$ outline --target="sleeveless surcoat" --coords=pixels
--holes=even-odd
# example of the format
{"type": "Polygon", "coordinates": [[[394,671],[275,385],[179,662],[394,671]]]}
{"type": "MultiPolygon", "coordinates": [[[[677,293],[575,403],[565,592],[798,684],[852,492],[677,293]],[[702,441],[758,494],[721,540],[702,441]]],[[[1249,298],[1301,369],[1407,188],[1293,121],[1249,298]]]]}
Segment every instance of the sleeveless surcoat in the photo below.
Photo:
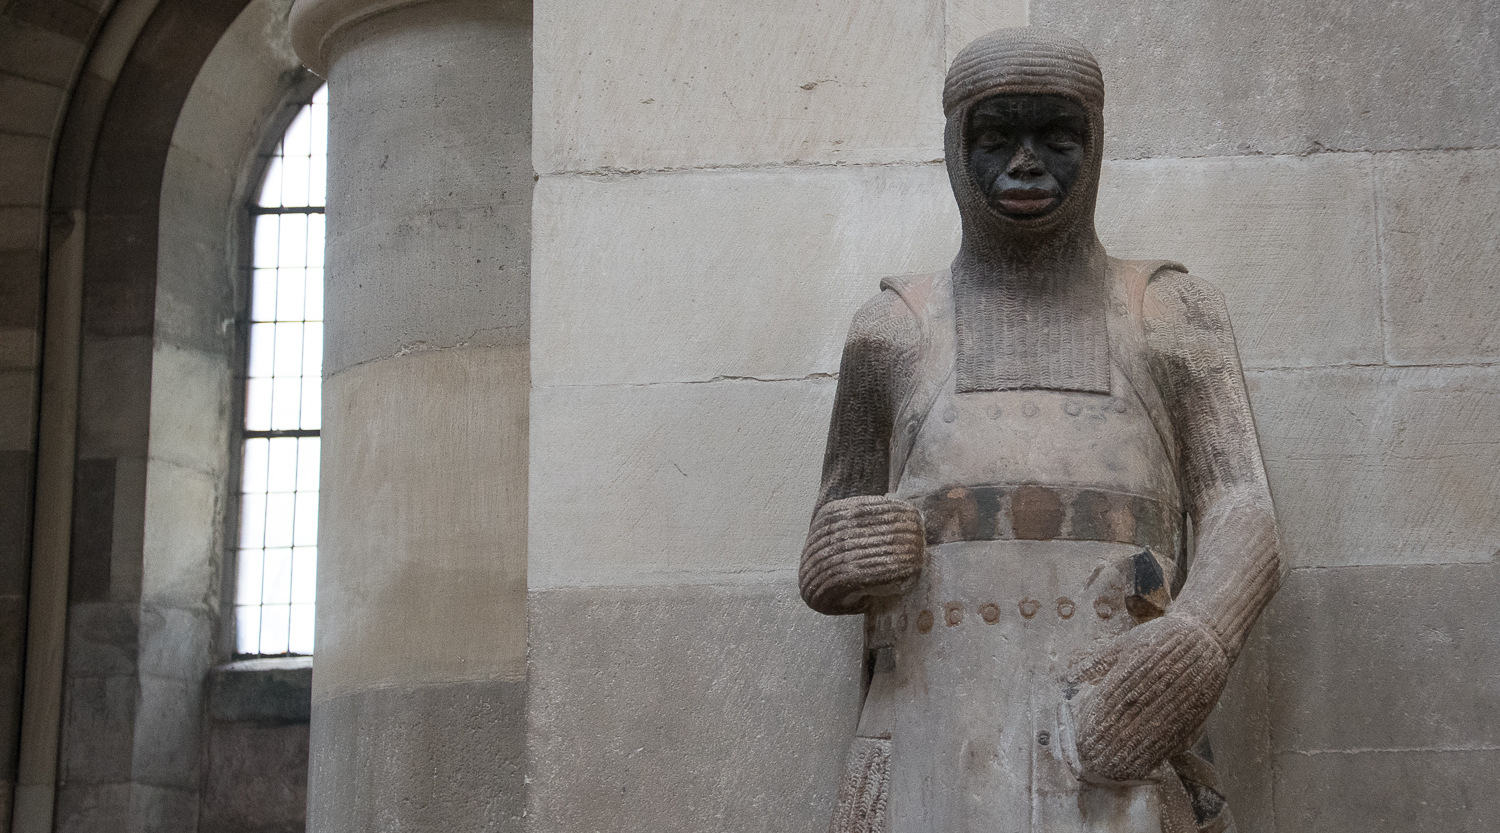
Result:
{"type": "Polygon", "coordinates": [[[1176,264],[1111,260],[1109,314],[1111,383],[1109,395],[1047,390],[956,392],[953,293],[947,272],[884,281],[912,311],[922,333],[917,358],[892,422],[889,492],[919,507],[927,540],[924,567],[913,588],[880,600],[865,614],[870,680],[831,831],[901,833],[1220,833],[1230,826],[1227,808],[1198,806],[1222,801],[1211,769],[1201,756],[1185,752],[1145,784],[1088,784],[1080,779],[1072,746],[1070,700],[1078,690],[1070,678],[1078,663],[1119,634],[1164,612],[1183,576],[1184,516],[1171,420],[1150,371],[1141,310],[1146,284],[1156,271],[1176,264]]]}

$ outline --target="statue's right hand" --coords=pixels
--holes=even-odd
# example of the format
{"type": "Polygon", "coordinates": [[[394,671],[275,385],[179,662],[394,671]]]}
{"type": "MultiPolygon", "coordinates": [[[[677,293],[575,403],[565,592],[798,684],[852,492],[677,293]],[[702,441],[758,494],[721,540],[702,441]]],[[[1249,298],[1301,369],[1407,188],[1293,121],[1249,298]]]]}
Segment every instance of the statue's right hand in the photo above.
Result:
{"type": "Polygon", "coordinates": [[[868,597],[901,592],[919,574],[922,565],[924,535],[921,516],[916,507],[905,501],[881,495],[867,495],[831,501],[819,508],[813,520],[802,556],[799,581],[802,597],[813,610],[832,615],[862,612],[868,597]]]}

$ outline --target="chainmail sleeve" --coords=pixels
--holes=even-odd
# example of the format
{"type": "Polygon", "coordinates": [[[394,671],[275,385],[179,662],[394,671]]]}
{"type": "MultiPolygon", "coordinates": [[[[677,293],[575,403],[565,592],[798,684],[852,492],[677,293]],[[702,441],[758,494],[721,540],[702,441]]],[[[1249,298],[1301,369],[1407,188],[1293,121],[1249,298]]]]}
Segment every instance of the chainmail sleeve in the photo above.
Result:
{"type": "Polygon", "coordinates": [[[1231,663],[1238,654],[1253,624],[1280,584],[1281,558],[1273,506],[1227,310],[1222,296],[1210,285],[1182,272],[1163,270],[1148,285],[1145,309],[1152,370],[1165,397],[1177,438],[1184,495],[1196,533],[1196,552],[1186,582],[1174,606],[1174,613],[1189,617],[1214,633],[1231,663]]]}
{"type": "Polygon", "coordinates": [[[865,304],[855,316],[844,347],[834,407],[826,447],[821,486],[814,511],[830,501],[861,495],[883,495],[888,487],[891,435],[896,408],[914,369],[920,337],[919,327],[912,312],[894,291],[887,289],[865,304]]]}
{"type": "Polygon", "coordinates": [[[887,289],[858,311],[845,344],[825,456],[822,481],[801,562],[799,582],[804,600],[813,609],[826,614],[861,613],[869,596],[896,591],[920,570],[923,542],[921,519],[916,507],[886,495],[889,475],[891,435],[896,408],[916,360],[920,331],[911,311],[895,292],[887,289]]]}

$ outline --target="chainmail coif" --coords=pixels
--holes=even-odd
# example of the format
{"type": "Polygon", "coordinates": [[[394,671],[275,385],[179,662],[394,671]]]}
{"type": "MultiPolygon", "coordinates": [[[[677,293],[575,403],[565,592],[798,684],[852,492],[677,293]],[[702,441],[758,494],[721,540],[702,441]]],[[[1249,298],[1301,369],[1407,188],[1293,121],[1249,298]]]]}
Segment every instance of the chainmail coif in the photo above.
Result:
{"type": "Polygon", "coordinates": [[[957,55],[948,74],[942,99],[946,116],[945,159],[962,220],[963,242],[952,267],[957,321],[957,388],[959,392],[1034,388],[1106,393],[1110,391],[1110,356],[1106,319],[1106,257],[1094,229],[1094,213],[1102,155],[1103,80],[1098,64],[1083,45],[1066,36],[1030,28],[997,30],[973,42],[957,55]],[[1053,95],[1071,99],[1086,113],[1085,158],[1077,179],[1059,207],[1039,217],[1012,218],[991,207],[971,170],[967,127],[972,107],[985,98],[1005,94],[1053,95]]]}

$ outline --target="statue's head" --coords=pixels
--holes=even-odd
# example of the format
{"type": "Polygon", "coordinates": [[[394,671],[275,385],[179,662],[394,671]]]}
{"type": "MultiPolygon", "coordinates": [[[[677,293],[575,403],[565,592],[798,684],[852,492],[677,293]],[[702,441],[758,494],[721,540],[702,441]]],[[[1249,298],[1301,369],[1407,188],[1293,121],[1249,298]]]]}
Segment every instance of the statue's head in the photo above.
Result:
{"type": "Polygon", "coordinates": [[[1019,242],[1027,238],[1044,238],[1083,221],[1092,222],[1102,154],[1103,80],[1097,62],[1083,45],[1063,35],[1035,28],[1000,29],[971,42],[955,59],[946,80],[942,103],[947,117],[945,148],[949,177],[969,231],[985,231],[1019,242]]]}

